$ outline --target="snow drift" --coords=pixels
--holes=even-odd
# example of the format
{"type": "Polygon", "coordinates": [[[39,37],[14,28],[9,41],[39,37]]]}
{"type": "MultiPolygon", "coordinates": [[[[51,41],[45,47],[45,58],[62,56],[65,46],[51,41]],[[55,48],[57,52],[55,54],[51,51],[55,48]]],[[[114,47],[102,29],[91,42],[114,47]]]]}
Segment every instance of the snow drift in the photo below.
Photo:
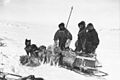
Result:
{"type": "MultiPolygon", "coordinates": [[[[84,76],[76,73],[69,70],[64,69],[57,66],[50,66],[50,64],[44,64],[46,65],[41,64],[40,66],[36,67],[35,68],[31,67],[22,66],[19,61],[19,59],[21,55],[25,55],[26,54],[24,50],[24,41],[27,36],[28,38],[28,36],[29,32],[31,35],[29,37],[30,37],[34,40],[33,41],[37,40],[37,41],[42,39],[36,38],[34,38],[34,33],[33,36],[31,32],[34,32],[36,29],[33,27],[28,26],[20,24],[17,23],[17,26],[16,23],[12,24],[10,23],[0,22],[0,30],[1,30],[0,34],[0,38],[1,38],[0,42],[4,43],[7,45],[4,47],[0,46],[0,70],[4,70],[2,71],[16,74],[23,76],[34,75],[37,77],[42,77],[46,80],[81,80],[79,79],[84,80],[102,80],[107,78],[102,78],[90,77],[84,76]]],[[[104,66],[105,65],[105,68],[102,69],[105,70],[109,71],[108,66],[107,64],[106,64],[104,64],[108,62],[110,66],[111,62],[110,64],[108,60],[106,61],[104,63],[103,68],[104,66]]],[[[105,60],[104,57],[102,56],[103,58],[99,57],[99,58],[101,61],[105,60]]],[[[50,44],[52,44],[52,40],[47,46],[50,44]]],[[[101,49],[98,49],[99,52],[99,53],[102,51],[99,51],[101,49]]],[[[97,54],[99,55],[97,56],[102,55],[102,53],[100,54],[97,54]]],[[[109,79],[112,77],[106,77],[109,79]]],[[[103,55],[105,55],[109,54],[107,53],[105,54],[103,55]]],[[[107,58],[107,59],[111,60],[108,58],[107,58]]],[[[40,36],[42,36],[41,34],[40,36]]],[[[103,36],[102,38],[104,38],[103,36]]],[[[39,45],[38,43],[37,45],[39,45]]]]}

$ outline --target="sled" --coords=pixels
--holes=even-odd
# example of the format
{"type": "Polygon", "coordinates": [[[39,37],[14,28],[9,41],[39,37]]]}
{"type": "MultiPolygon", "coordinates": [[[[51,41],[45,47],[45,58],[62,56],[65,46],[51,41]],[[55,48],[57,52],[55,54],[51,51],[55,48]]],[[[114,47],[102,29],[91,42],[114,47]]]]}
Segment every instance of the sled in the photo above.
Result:
{"type": "Polygon", "coordinates": [[[1,72],[0,70],[0,74],[6,75],[10,75],[18,77],[22,77],[22,76],[10,73],[5,72],[1,72]]]}
{"type": "MultiPolygon", "coordinates": [[[[98,60],[97,61],[96,56],[92,57],[79,56],[75,56],[73,55],[72,57],[71,53],[67,52],[69,53],[69,57],[68,55],[63,57],[63,65],[59,65],[64,68],[75,72],[81,74],[91,76],[103,77],[108,75],[108,74],[104,72],[99,70],[98,68],[99,68],[97,64],[98,60]]],[[[66,51],[65,53],[67,53],[66,51]]]]}
{"type": "Polygon", "coordinates": [[[19,80],[23,77],[22,76],[15,74],[4,72],[0,71],[0,80],[19,80]],[[13,77],[14,77],[14,78],[13,79],[13,77]]]}
{"type": "MultiPolygon", "coordinates": [[[[90,70],[94,73],[83,72],[79,69],[77,67],[77,69],[65,66],[61,65],[59,66],[61,67],[71,71],[75,71],[74,72],[79,74],[82,75],[90,77],[103,77],[108,76],[108,74],[102,71],[100,71],[97,69],[92,69],[90,70]]],[[[86,70],[87,70],[87,69],[86,68],[86,70]]]]}
{"type": "Polygon", "coordinates": [[[2,72],[0,70],[0,80],[28,80],[26,79],[33,80],[45,80],[43,78],[39,77],[36,78],[34,75],[30,75],[26,77],[22,77],[22,76],[10,73],[2,72]],[[15,78],[5,77],[7,76],[9,75],[13,76],[18,77],[17,79],[15,78]],[[1,77],[1,75],[2,75],[2,76],[1,77]]]}

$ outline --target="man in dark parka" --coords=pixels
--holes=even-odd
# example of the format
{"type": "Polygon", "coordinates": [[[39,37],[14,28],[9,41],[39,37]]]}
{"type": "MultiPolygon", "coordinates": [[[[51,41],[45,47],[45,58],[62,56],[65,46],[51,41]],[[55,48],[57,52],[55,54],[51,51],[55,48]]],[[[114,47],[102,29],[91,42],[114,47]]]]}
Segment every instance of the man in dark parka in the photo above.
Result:
{"type": "Polygon", "coordinates": [[[85,22],[84,21],[80,21],[82,22],[78,23],[79,30],[78,35],[78,39],[75,44],[75,48],[76,46],[75,51],[78,52],[82,51],[83,52],[85,48],[85,22]]]}
{"type": "Polygon", "coordinates": [[[57,26],[59,26],[59,31],[58,29],[54,36],[54,41],[56,46],[59,47],[60,47],[61,50],[64,50],[68,48],[69,50],[70,43],[72,39],[72,35],[65,27],[64,23],[61,23],[57,26]]]}
{"type": "Polygon", "coordinates": [[[99,43],[99,39],[98,34],[94,28],[93,24],[91,23],[90,22],[87,26],[86,31],[86,38],[85,51],[87,53],[94,53],[96,48],[97,48],[97,47],[99,43]]]}

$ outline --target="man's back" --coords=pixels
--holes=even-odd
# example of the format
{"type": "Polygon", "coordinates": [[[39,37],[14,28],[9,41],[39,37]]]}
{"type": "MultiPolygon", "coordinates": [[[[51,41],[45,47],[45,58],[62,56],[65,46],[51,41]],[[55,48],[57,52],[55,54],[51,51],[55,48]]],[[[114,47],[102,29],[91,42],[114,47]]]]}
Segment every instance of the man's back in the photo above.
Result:
{"type": "Polygon", "coordinates": [[[94,45],[98,45],[99,44],[99,40],[98,35],[95,29],[92,30],[86,33],[86,38],[87,42],[90,42],[94,45]]]}

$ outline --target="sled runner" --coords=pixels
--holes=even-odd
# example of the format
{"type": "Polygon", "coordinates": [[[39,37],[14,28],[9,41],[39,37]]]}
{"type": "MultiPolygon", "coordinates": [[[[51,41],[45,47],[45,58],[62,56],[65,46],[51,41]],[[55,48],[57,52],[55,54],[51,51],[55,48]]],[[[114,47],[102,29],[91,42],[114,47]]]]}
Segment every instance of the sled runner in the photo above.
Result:
{"type": "Polygon", "coordinates": [[[19,78],[22,78],[22,76],[16,74],[8,73],[7,72],[2,72],[2,71],[0,71],[0,80],[20,80],[19,78]],[[14,78],[13,77],[12,78],[7,76],[14,76],[14,78]],[[15,78],[15,77],[17,77],[15,78]],[[18,78],[16,79],[16,78],[18,78]]]}
{"type": "Polygon", "coordinates": [[[36,78],[34,75],[30,75],[26,77],[22,77],[22,76],[10,73],[2,72],[0,70],[0,80],[28,80],[26,79],[33,80],[45,80],[43,78],[39,77],[36,78]],[[9,76],[9,78],[5,76],[9,75],[13,76],[18,77],[17,79],[13,78],[10,78],[9,76]]]}
{"type": "Polygon", "coordinates": [[[79,70],[74,69],[71,71],[73,71],[81,75],[83,75],[91,77],[103,77],[109,75],[106,73],[98,70],[94,71],[95,72],[91,74],[87,72],[82,72],[79,70]]]}
{"type": "Polygon", "coordinates": [[[10,73],[5,72],[1,72],[0,70],[0,74],[6,75],[10,75],[18,77],[22,77],[22,76],[10,73]]]}

